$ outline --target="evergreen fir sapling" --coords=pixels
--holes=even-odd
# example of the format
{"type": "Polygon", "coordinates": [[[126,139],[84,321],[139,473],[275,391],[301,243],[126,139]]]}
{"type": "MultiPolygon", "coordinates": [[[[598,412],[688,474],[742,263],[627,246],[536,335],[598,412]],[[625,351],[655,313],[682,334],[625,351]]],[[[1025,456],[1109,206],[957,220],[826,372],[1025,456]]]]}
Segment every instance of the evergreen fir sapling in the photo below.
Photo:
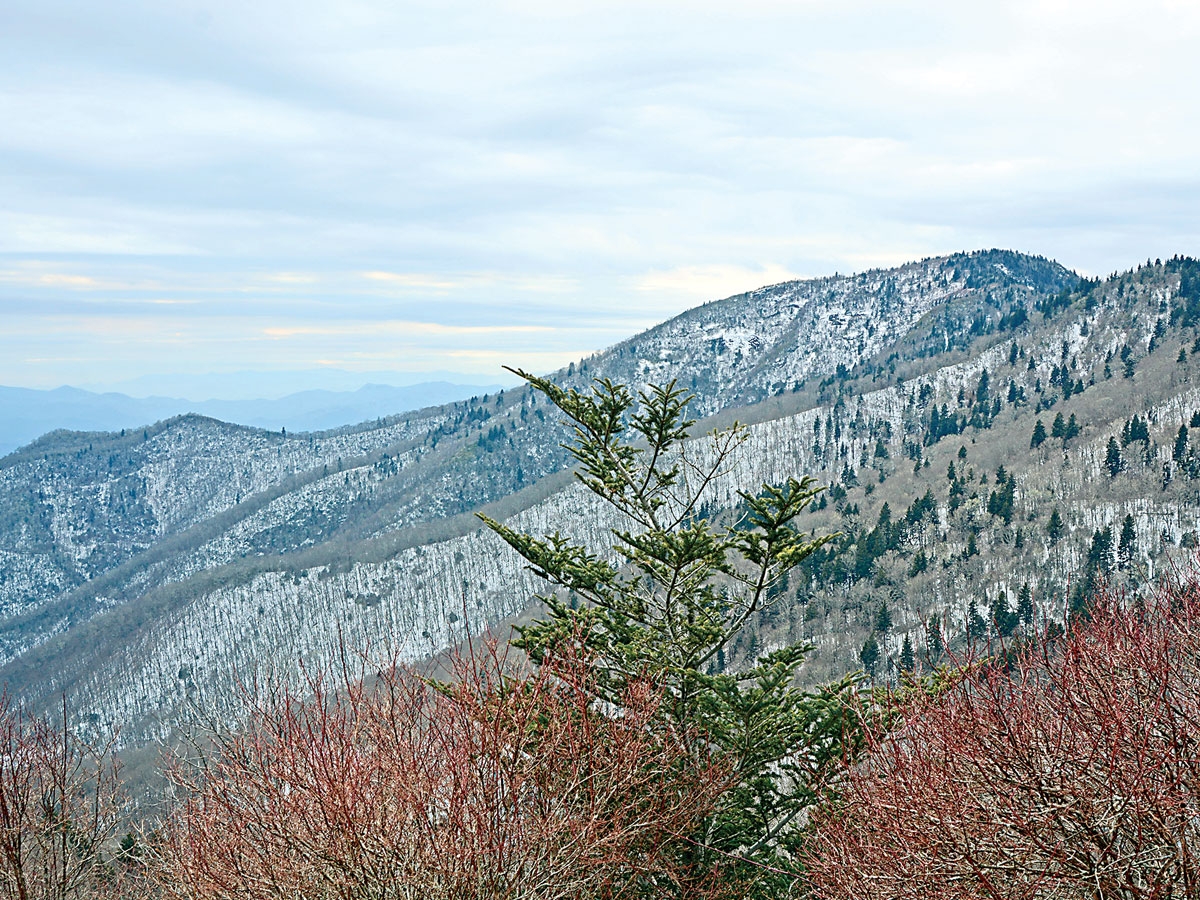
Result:
{"type": "Polygon", "coordinates": [[[809,476],[740,496],[746,513],[734,526],[724,528],[698,515],[704,490],[723,473],[746,436],[741,426],[711,433],[711,458],[700,463],[686,443],[693,420],[686,418],[690,397],[673,383],[641,391],[637,410],[629,389],[600,378],[586,394],[513,369],[565,413],[575,434],[567,448],[578,462],[580,483],[621,512],[629,526],[614,530],[614,547],[589,549],[555,533],[539,539],[481,517],[549,583],[586,601],[574,607],[553,593],[540,596],[548,617],[521,629],[517,644],[538,664],[573,643],[594,662],[597,700],[614,704],[632,680],[650,677],[664,690],[660,727],[706,735],[692,746],[698,761],[716,756],[731,763],[737,779],[701,832],[682,841],[679,852],[692,856],[698,870],[722,870],[722,877],[744,882],[749,896],[778,896],[794,883],[800,823],[828,769],[852,751],[856,733],[852,700],[858,680],[854,675],[811,692],[795,687],[795,676],[811,647],[796,644],[772,650],[742,672],[727,672],[716,664],[745,625],[772,601],[771,588],[782,575],[834,536],[808,538],[795,529],[795,520],[820,492],[809,476]]]}

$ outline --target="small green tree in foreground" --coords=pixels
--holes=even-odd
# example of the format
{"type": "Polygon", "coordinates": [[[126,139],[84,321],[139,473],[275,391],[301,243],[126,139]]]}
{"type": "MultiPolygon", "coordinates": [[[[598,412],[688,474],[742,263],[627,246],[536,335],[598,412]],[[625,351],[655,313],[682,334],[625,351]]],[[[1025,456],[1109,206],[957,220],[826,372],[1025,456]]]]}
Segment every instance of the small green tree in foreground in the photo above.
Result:
{"type": "Polygon", "coordinates": [[[636,680],[649,678],[664,692],[655,727],[684,736],[694,764],[718,759],[733,771],[732,784],[699,829],[680,837],[677,853],[703,878],[717,877],[739,896],[785,896],[795,881],[801,821],[827,771],[846,756],[855,721],[850,700],[858,680],[853,676],[812,692],[795,687],[795,675],[811,646],[792,645],[774,649],[740,672],[721,671],[718,664],[743,626],[771,602],[773,585],[790,569],[831,538],[808,538],[795,528],[796,519],[820,491],[809,477],[741,495],[743,514],[733,526],[723,527],[700,515],[707,489],[724,473],[746,434],[739,426],[712,433],[706,450],[686,443],[693,421],[686,416],[690,397],[672,384],[650,387],[635,400],[628,389],[602,378],[585,394],[513,369],[566,414],[575,436],[568,448],[579,464],[579,481],[621,513],[627,525],[614,530],[613,548],[587,548],[557,533],[538,538],[481,517],[544,578],[562,591],[541,596],[549,616],[523,629],[516,643],[538,665],[570,648],[593,665],[595,699],[615,706],[636,680]]]}

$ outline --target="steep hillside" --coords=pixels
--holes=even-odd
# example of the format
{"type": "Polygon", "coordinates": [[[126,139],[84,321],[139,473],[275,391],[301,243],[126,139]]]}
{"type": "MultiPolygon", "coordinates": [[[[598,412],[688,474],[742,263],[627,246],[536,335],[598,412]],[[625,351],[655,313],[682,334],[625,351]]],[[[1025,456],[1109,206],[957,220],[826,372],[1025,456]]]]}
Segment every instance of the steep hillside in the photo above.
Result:
{"type": "MultiPolygon", "coordinates": [[[[725,666],[782,640],[809,639],[818,646],[806,676],[815,679],[865,663],[883,678],[904,663],[931,664],[946,641],[987,640],[1081,604],[1097,576],[1117,578],[1135,590],[1176,550],[1196,542],[1200,466],[1193,448],[1200,398],[1195,380],[1200,294],[1196,262],[1176,259],[1098,282],[1082,282],[1045,260],[993,252],[931,260],[885,272],[781,285],[700,307],[560,374],[579,387],[598,375],[638,384],[675,378],[693,387],[708,426],[737,418],[752,423],[744,454],[708,499],[714,515],[736,514],[736,490],[808,471],[834,486],[805,527],[843,532],[838,541],[780,587],[781,602],[753,624],[725,666]]],[[[159,503],[132,549],[66,592],[49,591],[5,620],[6,678],[33,697],[65,690],[95,723],[121,722],[128,742],[169,732],[192,702],[223,703],[233,674],[329,659],[339,641],[414,658],[436,651],[474,627],[520,613],[536,585],[511,555],[464,514],[483,506],[534,531],[560,530],[601,541],[611,520],[563,474],[562,432],[553,409],[525,390],[513,390],[343,434],[286,436],[232,430],[230,455],[180,467],[191,478],[208,466],[216,482],[268,469],[268,458],[312,456],[240,501],[198,479],[188,502],[159,503]],[[251,437],[263,442],[250,469],[236,467],[251,437]]],[[[34,508],[33,484],[58,508],[63,496],[97,497],[107,479],[91,464],[91,487],[16,478],[34,508]]],[[[82,558],[61,552],[102,527],[63,515],[77,530],[68,545],[48,526],[41,538],[69,574],[82,558]]],[[[58,437],[59,469],[100,454],[101,440],[58,437]]],[[[31,447],[4,465],[25,473],[56,458],[49,448],[31,447]]],[[[187,455],[183,428],[220,427],[192,422],[161,425],[187,455]]],[[[38,546],[27,541],[24,560],[36,572],[38,546]]],[[[148,433],[104,440],[153,443],[148,433]]],[[[113,547],[124,547],[122,531],[107,525],[113,547]]]]}
{"type": "Polygon", "coordinates": [[[943,353],[980,335],[989,319],[994,323],[1075,281],[1075,277],[1055,262],[998,250],[919,262],[888,270],[874,270],[853,276],[785,283],[698,307],[621,344],[595,360],[594,371],[627,384],[663,383],[674,378],[696,393],[695,412],[705,417],[731,405],[745,405],[796,390],[812,379],[835,375],[842,378],[852,369],[893,351],[921,319],[942,320],[943,353]]]}
{"type": "MultiPolygon", "coordinates": [[[[1200,526],[1200,465],[1195,428],[1200,425],[1200,265],[1177,259],[1067,292],[1043,304],[1010,338],[959,362],[877,390],[867,388],[865,375],[840,383],[834,404],[817,408],[788,427],[782,419],[771,424],[792,436],[799,470],[817,472],[834,486],[811,522],[818,531],[841,530],[841,538],[791,577],[784,601],[745,634],[743,652],[779,640],[812,640],[818,647],[808,673],[815,681],[857,664],[892,677],[901,664],[936,665],[945,643],[985,643],[1083,608],[1101,578],[1135,592],[1194,551],[1200,526]]],[[[789,439],[781,432],[766,443],[789,439]]]]}
{"type": "MultiPolygon", "coordinates": [[[[446,534],[446,520],[530,486],[566,465],[557,420],[524,391],[512,391],[335,432],[293,435],[252,430],[187,416],[121,435],[53,433],[0,462],[0,662],[163,585],[191,579],[198,593],[212,580],[235,581],[246,560],[324,548],[329,559],[362,557],[359,542],[420,527],[425,536],[403,538],[404,545],[446,534]]],[[[567,370],[563,378],[582,387],[597,373],[636,385],[673,378],[694,386],[699,411],[705,414],[798,389],[807,377],[845,372],[908,336],[913,318],[936,308],[949,317],[957,307],[995,312],[1025,307],[1072,280],[1071,274],[1049,261],[992,251],[930,260],[887,271],[779,285],[703,306],[567,370]]]]}
{"type": "Polygon", "coordinates": [[[401,454],[416,439],[444,422],[445,414],[436,412],[407,416],[375,427],[293,436],[230,425],[190,414],[120,435],[54,432],[0,461],[0,614],[11,618],[142,553],[163,540],[238,507],[247,516],[275,493],[299,489],[322,473],[373,460],[388,449],[401,454]]]}

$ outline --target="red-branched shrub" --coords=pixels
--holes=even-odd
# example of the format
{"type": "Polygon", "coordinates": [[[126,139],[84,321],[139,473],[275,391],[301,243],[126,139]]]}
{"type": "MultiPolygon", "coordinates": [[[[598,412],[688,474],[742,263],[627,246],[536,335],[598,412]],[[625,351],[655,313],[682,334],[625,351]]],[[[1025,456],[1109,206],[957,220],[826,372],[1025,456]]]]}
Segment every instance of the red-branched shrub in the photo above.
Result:
{"type": "Polygon", "coordinates": [[[869,736],[866,757],[842,772],[837,795],[814,819],[808,864],[815,896],[825,898],[949,900],[953,898],[1179,898],[1200,896],[1200,589],[1195,581],[1163,584],[1149,602],[1124,605],[1111,596],[1103,598],[1091,617],[1054,642],[1021,652],[1006,664],[967,667],[944,693],[918,692],[905,702],[899,722],[869,736]]]}
{"type": "Polygon", "coordinates": [[[553,660],[532,671],[511,672],[493,645],[484,653],[458,659],[450,685],[436,690],[408,670],[392,667],[369,685],[343,677],[334,693],[312,678],[310,699],[283,690],[255,703],[246,729],[222,740],[213,758],[200,768],[177,765],[172,774],[182,802],[166,824],[159,849],[159,877],[168,895],[205,900],[220,898],[516,898],[619,897],[662,889],[707,891],[707,875],[681,869],[677,836],[693,832],[729,779],[720,766],[691,766],[680,736],[653,727],[660,696],[650,684],[634,684],[618,712],[596,709],[586,683],[590,669],[578,660],[553,660]]]}
{"type": "Polygon", "coordinates": [[[116,767],[106,747],[87,744],[67,727],[65,710],[61,726],[25,711],[5,693],[0,696],[0,897],[24,900],[62,900],[96,897],[104,893],[116,894],[115,881],[119,873],[109,865],[104,855],[112,849],[108,844],[118,824],[121,800],[116,767]]]}

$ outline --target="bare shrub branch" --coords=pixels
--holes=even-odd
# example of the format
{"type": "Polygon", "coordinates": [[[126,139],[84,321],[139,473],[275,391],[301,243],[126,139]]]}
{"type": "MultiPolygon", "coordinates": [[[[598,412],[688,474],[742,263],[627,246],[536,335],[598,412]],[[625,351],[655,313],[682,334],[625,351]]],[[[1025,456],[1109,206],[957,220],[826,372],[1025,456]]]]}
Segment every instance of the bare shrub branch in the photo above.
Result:
{"type": "Polygon", "coordinates": [[[407,669],[390,666],[371,686],[344,677],[333,692],[321,678],[309,679],[310,700],[281,689],[254,700],[246,729],[220,741],[219,752],[200,769],[176,764],[170,776],[184,797],[166,826],[157,864],[167,895],[183,898],[517,898],[618,897],[687,885],[703,897],[710,887],[705,873],[678,870],[675,836],[693,830],[728,784],[728,774],[715,765],[695,767],[679,741],[649,727],[660,705],[660,692],[647,682],[632,683],[616,716],[596,707],[589,666],[572,657],[549,660],[535,671],[511,666],[493,642],[480,652],[455,659],[453,682],[436,689],[407,669]]]}
{"type": "Polygon", "coordinates": [[[105,864],[104,852],[119,823],[120,797],[116,766],[106,746],[93,746],[81,740],[68,728],[65,704],[60,724],[27,713],[6,694],[0,696],[0,896],[23,900],[60,900],[94,897],[109,888],[116,873],[105,864]]]}
{"type": "Polygon", "coordinates": [[[1008,661],[966,671],[942,693],[916,692],[905,703],[899,725],[869,735],[866,761],[843,771],[839,800],[826,805],[815,819],[808,863],[816,896],[824,898],[1054,898],[1061,897],[1158,898],[1198,896],[1200,882],[1200,587],[1193,581],[1162,584],[1151,601],[1123,607],[1111,594],[1104,596],[1090,618],[1053,643],[1024,648],[1008,661]]]}

